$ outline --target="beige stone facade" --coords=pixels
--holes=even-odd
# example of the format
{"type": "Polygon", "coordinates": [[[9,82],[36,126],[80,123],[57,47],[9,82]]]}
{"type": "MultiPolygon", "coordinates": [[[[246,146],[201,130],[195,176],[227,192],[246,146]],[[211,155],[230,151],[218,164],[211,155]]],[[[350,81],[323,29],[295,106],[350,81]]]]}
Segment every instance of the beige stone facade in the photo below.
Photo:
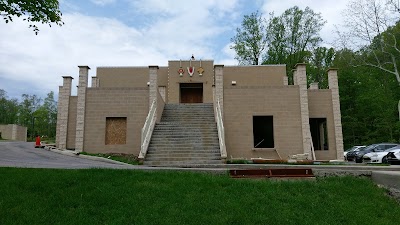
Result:
{"type": "Polygon", "coordinates": [[[10,140],[21,141],[27,141],[27,127],[20,126],[15,124],[10,124],[6,125],[0,125],[0,137],[4,139],[10,140]]]}
{"type": "Polygon", "coordinates": [[[312,84],[307,88],[306,65],[298,64],[294,70],[294,85],[288,84],[285,65],[246,66],[233,66],[215,65],[212,60],[170,60],[168,66],[126,67],[100,67],[96,69],[96,75],[92,77],[90,88],[88,84],[89,66],[79,66],[79,79],[78,96],[71,96],[71,77],[65,77],[59,93],[59,111],[57,125],[57,147],[95,153],[106,153],[110,152],[134,154],[139,155],[141,149],[142,130],[153,101],[157,107],[156,118],[159,122],[165,104],[188,104],[205,103],[216,104],[218,99],[220,103],[225,131],[225,144],[228,158],[255,158],[286,159],[293,155],[308,153],[309,157],[320,160],[335,159],[342,159],[343,145],[339,96],[336,70],[329,70],[329,89],[318,89],[318,84],[312,84]],[[126,137],[124,144],[106,144],[106,135],[122,132],[121,136],[126,137]],[[123,130],[106,124],[115,118],[125,121],[123,130]]]}

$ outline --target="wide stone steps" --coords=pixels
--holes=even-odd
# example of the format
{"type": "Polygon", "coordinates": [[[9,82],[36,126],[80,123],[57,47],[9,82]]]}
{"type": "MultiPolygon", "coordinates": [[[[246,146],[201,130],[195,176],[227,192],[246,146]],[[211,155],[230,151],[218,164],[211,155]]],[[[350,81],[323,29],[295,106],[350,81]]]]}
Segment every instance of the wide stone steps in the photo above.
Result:
{"type": "Polygon", "coordinates": [[[152,160],[154,161],[145,161],[145,165],[149,166],[160,167],[200,167],[204,165],[210,165],[223,164],[222,160],[218,159],[216,160],[190,160],[192,161],[186,160],[180,160],[176,161],[174,160],[158,161],[152,160]]]}
{"type": "Polygon", "coordinates": [[[161,121],[155,126],[146,157],[144,164],[151,166],[178,166],[182,167],[206,164],[221,164],[222,162],[220,155],[217,127],[214,116],[213,104],[166,104],[162,116],[161,121]]]}

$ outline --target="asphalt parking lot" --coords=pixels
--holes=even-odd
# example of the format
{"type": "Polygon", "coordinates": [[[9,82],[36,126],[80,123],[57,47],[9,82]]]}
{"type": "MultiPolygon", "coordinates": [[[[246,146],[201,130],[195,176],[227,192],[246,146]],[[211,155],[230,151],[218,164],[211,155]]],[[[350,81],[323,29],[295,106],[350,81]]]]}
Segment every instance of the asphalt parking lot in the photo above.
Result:
{"type": "Polygon", "coordinates": [[[95,168],[114,168],[116,169],[131,168],[131,166],[114,164],[114,163],[96,161],[60,154],[42,149],[43,148],[34,148],[34,143],[24,142],[6,142],[2,141],[0,144],[0,167],[18,167],[41,168],[61,168],[72,169],[95,168]]]}

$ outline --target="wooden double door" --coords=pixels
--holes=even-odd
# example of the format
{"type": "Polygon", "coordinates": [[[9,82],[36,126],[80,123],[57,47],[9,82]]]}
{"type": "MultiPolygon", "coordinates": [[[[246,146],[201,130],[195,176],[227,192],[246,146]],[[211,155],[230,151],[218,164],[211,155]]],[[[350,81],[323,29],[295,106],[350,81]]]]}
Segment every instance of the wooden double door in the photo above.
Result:
{"type": "Polygon", "coordinates": [[[180,86],[180,103],[203,103],[203,83],[181,83],[180,86]]]}

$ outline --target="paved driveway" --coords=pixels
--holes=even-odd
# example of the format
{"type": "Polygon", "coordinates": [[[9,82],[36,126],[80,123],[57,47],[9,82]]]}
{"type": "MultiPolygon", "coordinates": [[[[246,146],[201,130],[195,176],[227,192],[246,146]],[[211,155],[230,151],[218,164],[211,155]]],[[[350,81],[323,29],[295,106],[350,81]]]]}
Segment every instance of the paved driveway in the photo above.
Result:
{"type": "Polygon", "coordinates": [[[70,169],[87,168],[131,168],[134,166],[128,166],[115,164],[106,162],[102,162],[79,158],[77,157],[69,156],[56,153],[39,148],[34,148],[34,143],[20,142],[0,142],[0,167],[19,167],[42,168],[66,168],[70,169]]]}

